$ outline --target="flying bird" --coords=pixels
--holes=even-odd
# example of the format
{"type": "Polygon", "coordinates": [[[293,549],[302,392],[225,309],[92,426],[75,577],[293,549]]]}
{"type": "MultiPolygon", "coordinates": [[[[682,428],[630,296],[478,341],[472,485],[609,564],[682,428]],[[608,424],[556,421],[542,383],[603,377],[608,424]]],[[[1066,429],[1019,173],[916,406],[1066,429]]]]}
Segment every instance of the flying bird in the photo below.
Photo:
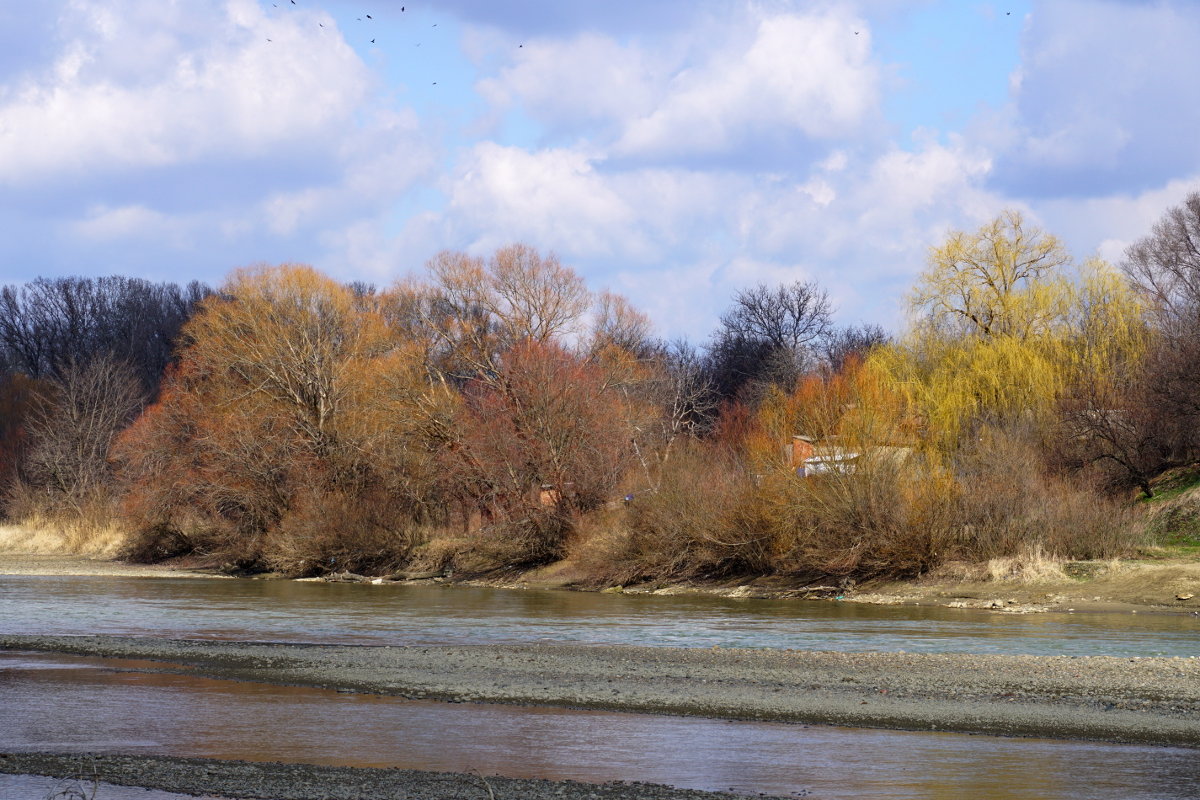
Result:
{"type": "Polygon", "coordinates": [[[365,15],[367,19],[372,19],[374,18],[370,15],[369,14],[365,15]]]}
{"type": "Polygon", "coordinates": [[[375,39],[371,39],[373,40],[370,40],[370,43],[374,44],[376,40],[375,39]]]}

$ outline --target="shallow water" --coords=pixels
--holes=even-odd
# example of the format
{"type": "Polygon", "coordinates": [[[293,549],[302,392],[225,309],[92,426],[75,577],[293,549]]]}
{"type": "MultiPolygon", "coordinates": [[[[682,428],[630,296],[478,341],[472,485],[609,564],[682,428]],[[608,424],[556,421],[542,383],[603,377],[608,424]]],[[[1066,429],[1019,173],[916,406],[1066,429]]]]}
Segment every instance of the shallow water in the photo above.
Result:
{"type": "Polygon", "coordinates": [[[546,641],[696,647],[752,647],[832,650],[1143,656],[1200,656],[1200,617],[1188,615],[1070,614],[1062,613],[1011,615],[964,609],[875,606],[832,602],[606,594],[562,591],[510,590],[454,586],[384,586],[277,581],[56,576],[0,576],[0,633],[47,634],[110,634],[275,641],[383,644],[474,644],[546,641]]]}
{"type": "MultiPolygon", "coordinates": [[[[473,704],[451,704],[113,669],[139,667],[138,663],[0,651],[0,750],[93,751],[300,762],[350,766],[386,766],[588,781],[640,780],[691,788],[833,798],[988,798],[992,800],[1171,800],[1196,797],[1200,779],[1200,759],[1188,749],[710,720],[693,718],[473,704]]],[[[126,800],[120,795],[96,800],[126,800]]]]}

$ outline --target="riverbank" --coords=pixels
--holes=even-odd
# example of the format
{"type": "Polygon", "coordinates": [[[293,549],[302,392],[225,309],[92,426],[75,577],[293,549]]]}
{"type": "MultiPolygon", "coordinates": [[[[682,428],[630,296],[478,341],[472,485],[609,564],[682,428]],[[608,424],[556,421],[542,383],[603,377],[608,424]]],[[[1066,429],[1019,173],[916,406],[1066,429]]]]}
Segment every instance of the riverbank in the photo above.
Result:
{"type": "MultiPolygon", "coordinates": [[[[949,564],[919,579],[844,586],[826,582],[804,583],[787,576],[769,576],[719,582],[649,582],[639,585],[604,587],[600,591],[661,595],[700,594],[753,599],[796,598],[882,605],[906,605],[980,609],[1005,613],[1080,612],[1139,613],[1200,613],[1200,560],[1163,557],[1155,560],[1044,563],[1031,570],[1008,562],[984,564],[949,564]]],[[[578,589],[583,579],[567,561],[511,578],[466,582],[502,588],[578,589]]],[[[334,575],[329,580],[344,580],[334,575]]]]}
{"type": "Polygon", "coordinates": [[[193,568],[183,563],[155,564],[150,565],[129,563],[108,558],[53,554],[0,553],[0,575],[51,576],[99,576],[149,578],[172,578],[189,577],[228,579],[232,577],[213,570],[193,568]]]}
{"type": "MultiPolygon", "coordinates": [[[[750,800],[751,796],[680,789],[647,783],[589,784],[576,782],[508,778],[471,774],[388,769],[337,767],[289,763],[263,763],[154,756],[39,753],[0,753],[0,773],[47,775],[60,778],[79,778],[84,786],[94,781],[180,793],[228,798],[270,798],[274,800],[404,800],[506,800],[685,800],[750,800]]],[[[763,796],[754,794],[754,800],[763,800],[763,796]]]]}
{"type": "Polygon", "coordinates": [[[0,648],[165,662],[163,671],[184,670],[201,676],[458,702],[486,702],[756,720],[1200,747],[1200,659],[877,653],[657,648],[622,646],[527,645],[456,647],[328,646],[242,643],[101,636],[57,637],[0,635],[0,648]]]}
{"type": "MultiPolygon", "coordinates": [[[[704,583],[649,583],[635,586],[605,587],[600,591],[668,595],[691,594],[756,599],[801,598],[884,605],[934,606],[982,609],[1007,614],[1053,612],[1200,613],[1200,562],[1178,559],[1165,559],[1157,561],[1069,562],[1060,569],[1038,577],[986,578],[986,566],[955,565],[920,579],[849,587],[799,583],[775,577],[704,583]]],[[[0,575],[9,575],[231,578],[228,574],[185,560],[150,565],[74,555],[0,551],[0,575]]],[[[338,575],[313,580],[416,583],[445,582],[519,589],[582,589],[580,579],[565,562],[504,579],[452,579],[439,575],[395,576],[386,579],[338,575]]],[[[282,576],[262,575],[256,578],[268,579],[282,576]]]]}

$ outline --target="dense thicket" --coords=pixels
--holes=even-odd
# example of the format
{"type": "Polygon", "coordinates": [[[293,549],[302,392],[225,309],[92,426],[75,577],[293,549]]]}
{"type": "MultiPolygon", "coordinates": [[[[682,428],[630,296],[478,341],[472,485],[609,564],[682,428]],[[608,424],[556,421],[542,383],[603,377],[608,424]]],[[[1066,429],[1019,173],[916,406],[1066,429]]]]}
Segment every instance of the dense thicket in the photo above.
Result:
{"type": "Polygon", "coordinates": [[[619,581],[773,573],[826,582],[916,575],[950,560],[1113,556],[1145,541],[1127,490],[1152,494],[1155,475],[1198,457],[1200,344],[1200,195],[1195,195],[1130,249],[1121,271],[1093,258],[1078,264],[1058,239],[1009,211],[974,231],[953,232],[934,249],[910,296],[911,325],[894,339],[876,326],[836,328],[828,295],[815,282],[754,286],[736,294],[705,347],[656,340],[649,319],[616,294],[591,291],[571,268],[525,244],[503,247],[486,258],[446,251],[430,261],[424,274],[386,289],[338,282],[302,264],[235,271],[216,293],[118,279],[46,281],[2,290],[3,376],[4,447],[19,468],[9,492],[9,514],[78,513],[98,496],[121,501],[104,507],[131,532],[129,555],[151,559],[188,551],[232,567],[312,574],[333,571],[485,571],[524,568],[571,557],[593,581],[619,581]]]}
{"type": "Polygon", "coordinates": [[[178,332],[195,307],[211,290],[196,281],[185,286],[115,276],[96,278],[40,278],[26,284],[0,287],[0,445],[0,490],[12,511],[27,516],[42,512],[75,511],[105,498],[113,484],[108,457],[112,437],[132,421],[142,404],[156,395],[164,369],[171,362],[178,332]]]}

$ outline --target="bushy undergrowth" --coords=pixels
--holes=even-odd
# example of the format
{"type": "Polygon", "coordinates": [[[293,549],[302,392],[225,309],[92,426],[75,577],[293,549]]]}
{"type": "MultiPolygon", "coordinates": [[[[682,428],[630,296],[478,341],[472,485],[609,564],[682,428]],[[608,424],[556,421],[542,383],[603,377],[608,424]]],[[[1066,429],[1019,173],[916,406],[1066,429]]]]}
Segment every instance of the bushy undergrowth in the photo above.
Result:
{"type": "Polygon", "coordinates": [[[963,558],[980,561],[1017,555],[1035,548],[1057,558],[1076,559],[1106,558],[1130,553],[1145,542],[1144,524],[1127,505],[1098,491],[1082,480],[1048,473],[1041,465],[1037,447],[1018,433],[985,429],[957,459],[957,479],[963,487],[958,514],[962,528],[961,545],[963,558]]]}
{"type": "Polygon", "coordinates": [[[431,530],[423,543],[412,551],[408,564],[409,570],[418,573],[439,573],[455,575],[482,576],[509,573],[539,566],[561,559],[564,555],[566,543],[572,538],[579,520],[552,508],[535,509],[518,518],[502,520],[470,531],[445,527],[431,530]]]}
{"type": "Polygon", "coordinates": [[[604,584],[776,574],[802,580],[865,580],[915,577],[949,561],[1014,562],[1109,558],[1128,554],[1146,542],[1143,520],[1125,504],[1062,477],[1047,476],[1039,466],[1036,448],[1013,435],[983,430],[974,445],[943,466],[915,454],[906,459],[863,457],[854,469],[802,478],[782,467],[755,474],[738,455],[719,445],[685,442],[663,466],[655,489],[635,492],[629,501],[578,514],[540,506],[468,531],[446,520],[420,522],[385,498],[313,490],[297,497],[275,525],[255,536],[208,517],[181,511],[169,525],[143,526],[127,547],[129,557],[151,561],[182,552],[198,553],[230,567],[271,569],[295,576],[347,570],[382,575],[400,570],[473,575],[505,573],[572,557],[586,582],[604,584]]]}
{"type": "Polygon", "coordinates": [[[647,579],[710,577],[769,570],[771,561],[771,536],[756,521],[758,493],[753,476],[732,455],[719,448],[694,443],[681,449],[664,467],[657,488],[634,494],[621,513],[609,514],[584,526],[585,539],[576,552],[582,569],[598,581],[624,583],[647,579]]]}
{"type": "Polygon", "coordinates": [[[616,296],[590,293],[578,274],[522,244],[500,249],[490,259],[444,252],[430,262],[428,276],[379,292],[346,286],[301,264],[239,270],[196,310],[182,330],[175,361],[154,392],[140,391],[128,368],[112,358],[58,364],[36,393],[12,384],[0,404],[25,422],[0,425],[0,472],[17,477],[7,510],[20,518],[103,523],[114,518],[131,531],[126,556],[147,561],[188,553],[228,568],[308,575],[344,571],[381,574],[404,570],[484,574],[530,569],[570,556],[594,583],[769,575],[841,581],[912,577],[954,560],[1105,558],[1128,553],[1144,541],[1144,526],[1123,500],[1107,498],[1088,482],[1099,460],[1117,465],[1139,484],[1165,458],[1181,464],[1194,449],[1188,436],[1142,446],[1159,418],[1136,409],[1138,361],[1150,345],[1139,297],[1110,270],[1088,268],[1075,281],[1036,274],[961,285],[979,270],[956,267],[962,258],[1002,276],[1025,247],[1051,256],[1046,269],[1070,262],[1061,245],[1008,212],[974,234],[956,233],[936,251],[917,288],[918,323],[900,340],[869,336],[838,358],[814,349],[830,322],[823,295],[806,284],[741,293],[723,324],[736,326],[704,356],[648,339],[649,321],[616,296]],[[963,297],[991,299],[982,326],[953,306],[963,297]]]}
{"type": "Polygon", "coordinates": [[[789,481],[783,512],[776,523],[779,546],[778,569],[783,572],[816,576],[822,575],[866,579],[878,577],[907,577],[923,573],[948,556],[954,541],[954,511],[957,499],[956,487],[938,474],[929,474],[917,481],[911,471],[917,469],[888,461],[868,459],[852,472],[836,473],[789,481]]]}
{"type": "Polygon", "coordinates": [[[863,458],[854,469],[802,478],[782,468],[768,474],[750,475],[732,459],[702,445],[681,452],[665,472],[660,490],[635,499],[621,514],[585,528],[586,538],[577,551],[579,565],[594,581],[622,583],[651,579],[709,578],[745,574],[776,574],[808,579],[828,578],[861,580],[915,577],[950,561],[984,562],[1043,554],[1046,559],[1097,559],[1129,554],[1144,542],[1144,524],[1121,502],[1098,494],[1086,485],[1044,476],[1032,447],[1002,435],[984,433],[977,448],[961,454],[953,466],[935,466],[916,454],[901,462],[893,458],[863,458]]]}

